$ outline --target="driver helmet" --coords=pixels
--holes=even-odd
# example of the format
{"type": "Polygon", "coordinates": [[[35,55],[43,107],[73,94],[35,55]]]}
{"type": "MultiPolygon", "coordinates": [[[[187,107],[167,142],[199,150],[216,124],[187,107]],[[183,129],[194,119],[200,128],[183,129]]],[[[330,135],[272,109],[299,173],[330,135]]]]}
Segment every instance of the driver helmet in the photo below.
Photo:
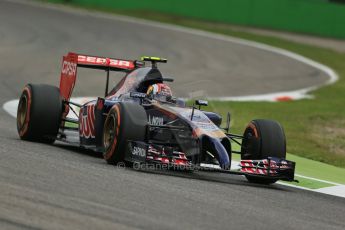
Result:
{"type": "Polygon", "coordinates": [[[150,85],[147,91],[147,95],[152,98],[154,98],[156,96],[162,96],[167,98],[168,99],[172,97],[172,93],[170,87],[167,85],[163,83],[158,83],[156,84],[150,85]]]}

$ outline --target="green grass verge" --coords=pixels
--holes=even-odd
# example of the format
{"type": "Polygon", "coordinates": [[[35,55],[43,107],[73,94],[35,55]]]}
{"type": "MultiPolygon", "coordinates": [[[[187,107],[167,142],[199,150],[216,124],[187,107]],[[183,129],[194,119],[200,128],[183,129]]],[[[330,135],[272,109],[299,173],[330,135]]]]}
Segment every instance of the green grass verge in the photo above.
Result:
{"type": "MultiPolygon", "coordinates": [[[[90,10],[101,10],[107,12],[131,16],[179,25],[213,32],[238,37],[263,43],[282,48],[302,55],[329,66],[335,70],[339,75],[340,79],[337,83],[313,92],[315,100],[304,100],[289,102],[270,103],[266,102],[214,102],[210,103],[210,109],[225,115],[227,111],[231,111],[233,119],[232,124],[232,130],[238,133],[242,133],[244,128],[249,121],[254,118],[265,118],[277,120],[284,126],[288,142],[288,152],[307,158],[345,168],[345,109],[342,108],[345,104],[345,54],[326,49],[313,46],[305,45],[273,37],[260,35],[233,30],[231,26],[218,23],[208,22],[172,15],[163,14],[155,12],[143,11],[113,10],[101,8],[96,9],[94,8],[90,10]]],[[[331,175],[333,180],[335,175],[331,175]]]]}
{"type": "Polygon", "coordinates": [[[336,167],[331,165],[316,161],[300,157],[292,154],[288,154],[287,157],[288,159],[296,162],[296,173],[301,175],[315,178],[332,182],[336,183],[345,184],[345,169],[343,168],[336,167]]]}
{"type": "Polygon", "coordinates": [[[282,183],[292,185],[306,188],[311,189],[317,189],[334,186],[334,185],[326,183],[313,180],[303,178],[296,176],[295,175],[295,179],[298,180],[298,184],[297,182],[289,182],[281,181],[282,183]]]}

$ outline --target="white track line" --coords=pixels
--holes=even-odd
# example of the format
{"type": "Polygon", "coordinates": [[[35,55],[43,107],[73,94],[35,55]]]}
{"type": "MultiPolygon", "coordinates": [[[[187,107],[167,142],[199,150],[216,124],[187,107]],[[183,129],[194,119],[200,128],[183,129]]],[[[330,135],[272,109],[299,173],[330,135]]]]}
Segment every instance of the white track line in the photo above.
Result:
{"type": "MultiPolygon", "coordinates": [[[[17,109],[19,101],[18,99],[15,99],[4,103],[3,108],[5,111],[13,117],[16,118],[17,116],[17,109]]],[[[96,97],[77,97],[75,98],[71,98],[71,101],[74,102],[78,104],[84,104],[89,101],[97,99],[96,97]]],[[[77,116],[72,112],[74,111],[69,111],[68,117],[73,118],[77,118],[77,116]]],[[[77,109],[77,107],[72,105],[72,106],[76,111],[77,109]]]]}
{"type": "Polygon", "coordinates": [[[335,186],[323,188],[315,190],[314,191],[322,193],[331,195],[338,196],[345,198],[345,185],[337,185],[339,186],[335,186]]]}
{"type": "Polygon", "coordinates": [[[339,78],[337,74],[334,70],[327,66],[295,53],[283,49],[260,43],[239,38],[199,30],[170,24],[135,18],[126,16],[103,13],[73,8],[67,6],[51,4],[52,3],[39,3],[30,1],[16,0],[14,2],[31,5],[33,6],[57,10],[73,14],[86,15],[91,17],[104,18],[111,20],[123,21],[124,22],[136,24],[184,33],[195,35],[208,38],[237,44],[251,47],[267,51],[285,56],[303,63],[318,69],[325,73],[329,76],[329,80],[322,84],[290,91],[285,91],[267,94],[250,95],[241,97],[214,97],[209,99],[227,101],[266,101],[293,100],[312,97],[307,93],[319,88],[336,82],[339,78]]]}
{"type": "Polygon", "coordinates": [[[17,99],[13,100],[7,102],[2,105],[4,106],[2,106],[5,111],[10,115],[15,118],[17,117],[17,111],[19,100],[17,99]]]}
{"type": "MultiPolygon", "coordinates": [[[[345,198],[345,185],[325,180],[323,180],[311,177],[305,176],[299,174],[295,174],[295,176],[315,181],[322,182],[333,185],[328,187],[317,189],[312,189],[296,185],[290,184],[286,182],[284,182],[278,181],[277,184],[278,184],[295,188],[305,190],[321,193],[331,195],[345,198]]],[[[231,168],[234,169],[239,169],[240,167],[240,162],[236,161],[233,160],[231,164],[232,165],[231,168]]]]}
{"type": "Polygon", "coordinates": [[[344,186],[341,184],[325,180],[323,180],[311,177],[305,176],[299,174],[295,174],[295,176],[303,178],[310,180],[312,180],[325,183],[337,186],[344,186]]]}
{"type": "Polygon", "coordinates": [[[314,192],[321,193],[329,195],[331,195],[339,197],[345,198],[345,185],[335,186],[328,187],[319,189],[312,189],[298,186],[289,184],[287,183],[282,182],[278,182],[276,183],[282,185],[286,186],[300,189],[314,192]]]}

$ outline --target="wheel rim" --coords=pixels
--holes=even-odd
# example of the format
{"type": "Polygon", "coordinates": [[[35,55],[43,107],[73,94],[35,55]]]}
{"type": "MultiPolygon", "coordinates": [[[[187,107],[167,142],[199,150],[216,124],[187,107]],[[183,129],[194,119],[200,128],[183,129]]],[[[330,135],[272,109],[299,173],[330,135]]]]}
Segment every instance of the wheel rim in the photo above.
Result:
{"type": "Polygon", "coordinates": [[[114,115],[112,114],[107,120],[104,129],[104,134],[103,139],[104,145],[106,152],[112,147],[113,142],[115,134],[116,126],[117,126],[116,121],[116,119],[114,115]]]}
{"type": "Polygon", "coordinates": [[[251,159],[252,157],[251,150],[252,152],[252,142],[251,144],[252,138],[255,138],[254,132],[251,128],[247,128],[244,135],[245,139],[242,141],[241,152],[241,159],[251,159]]]}
{"type": "Polygon", "coordinates": [[[28,103],[27,96],[25,95],[23,95],[20,100],[18,108],[17,116],[17,120],[18,126],[20,130],[24,127],[27,115],[28,103]]]}

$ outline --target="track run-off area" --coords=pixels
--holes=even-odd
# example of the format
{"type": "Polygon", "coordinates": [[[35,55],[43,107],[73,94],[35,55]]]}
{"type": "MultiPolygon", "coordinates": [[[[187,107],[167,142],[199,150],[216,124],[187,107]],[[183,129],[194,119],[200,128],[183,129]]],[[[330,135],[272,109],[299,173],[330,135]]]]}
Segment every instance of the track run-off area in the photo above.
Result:
{"type": "MultiPolygon", "coordinates": [[[[230,229],[234,228],[263,229],[344,229],[345,198],[290,187],[280,184],[265,186],[251,184],[240,176],[201,172],[187,173],[152,171],[140,171],[107,165],[100,155],[58,143],[51,145],[20,141],[16,129],[16,120],[1,108],[0,116],[0,229],[230,229]]],[[[62,56],[70,51],[96,55],[132,59],[136,59],[143,55],[162,56],[169,60],[168,64],[161,65],[162,72],[176,79],[172,87],[176,96],[189,97],[189,92],[198,92],[210,98],[227,99],[256,95],[292,96],[288,92],[301,92],[303,97],[310,90],[336,81],[337,75],[327,67],[286,51],[271,48],[267,46],[218,35],[129,18],[26,1],[0,1],[0,105],[18,98],[24,85],[29,82],[58,85],[62,56]]],[[[105,80],[103,73],[89,71],[80,73],[74,96],[79,97],[103,95],[105,80]]],[[[114,82],[119,80],[114,76],[114,82]]]]}

